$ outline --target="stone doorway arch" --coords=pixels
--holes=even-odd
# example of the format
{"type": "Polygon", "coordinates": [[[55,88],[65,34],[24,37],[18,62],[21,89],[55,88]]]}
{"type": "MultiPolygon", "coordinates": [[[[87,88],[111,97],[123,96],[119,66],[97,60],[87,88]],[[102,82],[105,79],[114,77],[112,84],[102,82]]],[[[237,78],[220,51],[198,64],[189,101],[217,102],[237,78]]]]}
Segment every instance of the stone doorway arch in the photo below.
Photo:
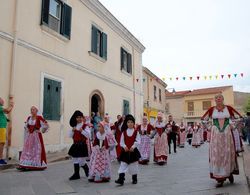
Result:
{"type": "Polygon", "coordinates": [[[104,116],[105,111],[104,110],[104,97],[102,93],[98,90],[94,90],[94,92],[93,90],[89,97],[89,101],[90,109],[89,107],[90,115],[88,116],[91,116],[91,113],[94,112],[99,112],[101,117],[103,118],[104,116]]]}

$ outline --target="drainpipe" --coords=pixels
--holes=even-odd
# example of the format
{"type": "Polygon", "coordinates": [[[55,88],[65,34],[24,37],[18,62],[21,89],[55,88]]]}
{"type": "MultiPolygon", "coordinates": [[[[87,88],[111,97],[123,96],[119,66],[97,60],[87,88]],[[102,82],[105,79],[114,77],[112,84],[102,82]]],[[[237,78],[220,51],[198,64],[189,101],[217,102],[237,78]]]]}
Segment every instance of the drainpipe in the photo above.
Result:
{"type": "Polygon", "coordinates": [[[135,98],[136,100],[135,95],[136,90],[135,87],[135,78],[136,80],[135,75],[135,62],[134,58],[135,58],[134,52],[134,48],[132,48],[132,54],[133,58],[132,56],[133,67],[132,72],[133,70],[133,100],[134,104],[133,105],[134,109],[133,107],[134,111],[134,116],[136,119],[136,105],[135,98]]]}
{"type": "MultiPolygon", "coordinates": [[[[17,33],[18,15],[18,0],[15,0],[15,4],[13,24],[13,30],[14,28],[13,35],[14,38],[13,43],[12,50],[10,74],[9,86],[9,105],[14,99],[14,84],[15,72],[16,60],[17,42],[17,33]]],[[[10,120],[8,126],[7,131],[7,135],[6,154],[6,159],[9,159],[9,148],[11,145],[11,141],[12,135],[11,137],[12,131],[12,121],[13,117],[12,116],[12,112],[10,112],[8,116],[9,120],[10,120]]]]}

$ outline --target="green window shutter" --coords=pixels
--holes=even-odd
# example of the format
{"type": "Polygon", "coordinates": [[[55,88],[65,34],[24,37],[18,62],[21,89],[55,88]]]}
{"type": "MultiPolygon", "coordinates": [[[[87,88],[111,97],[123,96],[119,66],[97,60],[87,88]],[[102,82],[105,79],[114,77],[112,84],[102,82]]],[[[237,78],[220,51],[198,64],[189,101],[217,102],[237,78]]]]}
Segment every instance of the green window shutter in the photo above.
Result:
{"type": "Polygon", "coordinates": [[[130,113],[129,108],[129,101],[125,100],[123,100],[123,115],[126,115],[130,113]]]}
{"type": "Polygon", "coordinates": [[[45,78],[44,81],[44,89],[43,106],[43,115],[45,119],[50,119],[51,117],[52,112],[51,111],[51,97],[52,85],[52,81],[49,79],[45,78]]]}
{"type": "Polygon", "coordinates": [[[102,57],[107,60],[107,34],[103,33],[102,34],[102,45],[101,49],[102,53],[101,51],[101,57],[102,57]]]}
{"type": "Polygon", "coordinates": [[[41,19],[41,24],[47,24],[48,26],[49,16],[49,10],[50,0],[42,0],[42,4],[41,19]]]}
{"type": "Polygon", "coordinates": [[[127,69],[128,73],[132,74],[132,58],[131,54],[128,53],[127,56],[127,66],[128,68],[127,69]]]}
{"type": "Polygon", "coordinates": [[[52,90],[52,97],[51,101],[52,111],[52,115],[51,120],[56,120],[56,121],[60,120],[60,111],[61,95],[61,82],[56,81],[52,81],[53,85],[52,90]]]}
{"type": "Polygon", "coordinates": [[[120,50],[121,54],[120,52],[121,58],[120,56],[121,60],[121,70],[124,69],[124,64],[123,63],[124,61],[123,57],[123,53],[124,51],[122,47],[120,50]]]}
{"type": "Polygon", "coordinates": [[[97,54],[97,41],[98,37],[97,32],[98,34],[98,29],[94,26],[92,24],[92,30],[91,45],[91,51],[97,54]]]}
{"type": "Polygon", "coordinates": [[[63,4],[62,9],[61,27],[61,34],[69,39],[70,39],[71,31],[71,24],[72,12],[72,8],[66,4],[63,4]]]}

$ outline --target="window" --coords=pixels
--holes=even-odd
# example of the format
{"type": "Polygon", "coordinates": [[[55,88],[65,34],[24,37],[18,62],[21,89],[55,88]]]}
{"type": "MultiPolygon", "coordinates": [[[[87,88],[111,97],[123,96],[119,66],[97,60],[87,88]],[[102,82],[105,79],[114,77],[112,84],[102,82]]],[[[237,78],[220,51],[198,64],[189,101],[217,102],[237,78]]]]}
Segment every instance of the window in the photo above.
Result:
{"type": "Polygon", "coordinates": [[[132,74],[132,55],[126,51],[122,48],[121,49],[121,70],[123,70],[130,74],[132,74]]]}
{"type": "Polygon", "coordinates": [[[123,115],[126,115],[130,113],[129,101],[125,100],[123,100],[123,115]]]}
{"type": "Polygon", "coordinates": [[[194,111],[194,102],[188,102],[188,109],[189,113],[190,111],[194,111]]]}
{"type": "Polygon", "coordinates": [[[157,92],[156,93],[157,90],[155,85],[153,86],[154,88],[154,100],[158,99],[157,98],[156,94],[157,92]]]}
{"type": "Polygon", "coordinates": [[[162,101],[161,96],[161,89],[159,89],[159,101],[161,102],[162,101]]]}
{"type": "Polygon", "coordinates": [[[99,29],[92,25],[92,30],[91,47],[91,52],[92,52],[101,57],[107,60],[107,34],[99,30],[99,29]]]}
{"type": "Polygon", "coordinates": [[[71,31],[71,22],[72,8],[66,4],[59,0],[42,0],[42,9],[41,24],[44,25],[48,26],[51,29],[59,33],[69,39],[70,39],[71,31]]]}
{"type": "Polygon", "coordinates": [[[203,108],[203,110],[208,110],[211,106],[211,101],[204,101],[202,102],[203,108]]]}
{"type": "Polygon", "coordinates": [[[53,120],[58,121],[60,120],[61,96],[61,82],[60,82],[46,78],[44,78],[44,85],[43,104],[43,115],[45,119],[49,120],[53,120]]]}

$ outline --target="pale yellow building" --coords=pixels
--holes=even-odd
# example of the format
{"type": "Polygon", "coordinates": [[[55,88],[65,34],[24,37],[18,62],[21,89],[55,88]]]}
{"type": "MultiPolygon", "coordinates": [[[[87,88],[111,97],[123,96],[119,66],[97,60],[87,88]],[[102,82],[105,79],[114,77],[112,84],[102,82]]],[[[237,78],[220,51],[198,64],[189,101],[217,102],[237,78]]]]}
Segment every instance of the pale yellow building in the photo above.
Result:
{"type": "Polygon", "coordinates": [[[147,115],[150,122],[153,123],[157,116],[157,112],[161,112],[165,115],[165,107],[166,103],[165,92],[167,85],[166,83],[159,78],[153,73],[148,69],[145,67],[143,67],[143,82],[144,102],[144,113],[147,115]]]}
{"type": "Polygon", "coordinates": [[[224,100],[225,104],[229,105],[234,106],[234,98],[233,87],[231,86],[223,86],[221,87],[207,88],[192,90],[194,91],[181,91],[174,93],[167,93],[166,96],[166,104],[170,106],[168,112],[172,114],[177,122],[181,122],[182,121],[186,124],[197,122],[200,122],[200,119],[207,110],[210,107],[215,105],[215,103],[214,98],[216,94],[220,93],[224,96],[224,100]]]}
{"type": "Polygon", "coordinates": [[[1,2],[0,11],[0,97],[4,98],[8,104],[8,96],[14,96],[15,106],[11,116],[12,125],[10,156],[17,158],[18,151],[22,149],[23,141],[23,130],[24,122],[28,116],[32,105],[37,106],[41,111],[50,124],[50,130],[44,137],[47,151],[57,151],[68,147],[72,141],[66,136],[69,129],[69,120],[73,112],[77,109],[82,110],[85,115],[90,115],[91,111],[110,114],[114,122],[117,114],[123,114],[132,113],[138,119],[142,118],[143,112],[142,54],[145,48],[98,0],[10,0],[1,2]]]}

